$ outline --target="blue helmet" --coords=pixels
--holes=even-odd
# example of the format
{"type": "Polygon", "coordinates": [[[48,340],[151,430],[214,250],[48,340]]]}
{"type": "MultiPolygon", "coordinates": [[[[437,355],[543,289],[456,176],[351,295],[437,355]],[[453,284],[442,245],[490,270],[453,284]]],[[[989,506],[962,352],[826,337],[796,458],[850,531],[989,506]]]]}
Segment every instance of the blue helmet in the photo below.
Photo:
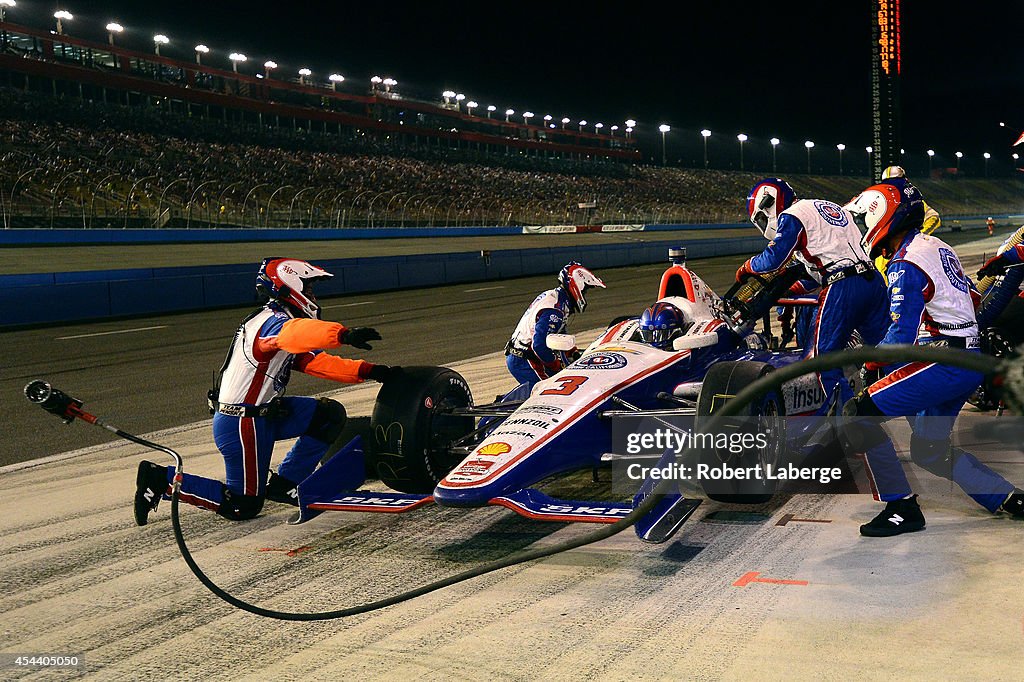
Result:
{"type": "Polygon", "coordinates": [[[658,302],[644,310],[639,321],[639,330],[641,338],[644,342],[661,349],[666,349],[674,339],[687,331],[694,324],[687,320],[684,314],[675,306],[666,302],[658,302]]]}
{"type": "Polygon", "coordinates": [[[795,192],[788,182],[780,178],[772,177],[763,179],[753,186],[747,198],[747,211],[750,221],[759,229],[766,239],[771,240],[775,238],[778,226],[778,215],[790,207],[796,200],[795,192]]]}

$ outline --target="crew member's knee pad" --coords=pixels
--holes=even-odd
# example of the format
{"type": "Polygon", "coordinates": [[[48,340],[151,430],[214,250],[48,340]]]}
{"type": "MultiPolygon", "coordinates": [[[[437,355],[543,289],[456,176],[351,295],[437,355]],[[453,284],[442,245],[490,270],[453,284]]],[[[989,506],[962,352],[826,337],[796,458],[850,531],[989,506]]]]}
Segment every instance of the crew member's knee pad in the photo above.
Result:
{"type": "Polygon", "coordinates": [[[341,434],[345,427],[347,419],[346,410],[342,404],[329,398],[320,398],[308,427],[304,434],[328,444],[333,443],[341,434]]]}
{"type": "Polygon", "coordinates": [[[218,510],[218,514],[230,520],[237,521],[255,518],[262,509],[264,502],[264,496],[249,496],[236,493],[225,487],[223,493],[223,499],[218,510]]]}
{"type": "Polygon", "coordinates": [[[941,439],[937,440],[920,438],[915,434],[911,434],[910,450],[911,458],[914,463],[933,474],[945,478],[950,478],[952,470],[952,462],[951,457],[956,449],[951,448],[950,439],[941,439]]]}
{"type": "Polygon", "coordinates": [[[839,435],[841,445],[846,453],[862,453],[886,441],[888,437],[881,425],[884,415],[880,410],[866,391],[862,391],[859,395],[844,404],[839,435]]]}

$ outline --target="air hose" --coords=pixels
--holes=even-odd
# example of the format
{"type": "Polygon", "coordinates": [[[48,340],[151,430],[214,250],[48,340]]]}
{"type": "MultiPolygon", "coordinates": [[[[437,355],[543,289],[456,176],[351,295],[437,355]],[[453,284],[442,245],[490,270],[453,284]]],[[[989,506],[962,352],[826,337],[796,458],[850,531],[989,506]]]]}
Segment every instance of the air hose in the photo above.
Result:
{"type": "MultiPolygon", "coordinates": [[[[192,572],[214,595],[239,609],[264,617],[288,621],[315,621],[339,619],[382,609],[509,567],[537,560],[607,539],[631,527],[655,507],[665,494],[673,492],[674,480],[661,481],[652,494],[622,519],[596,530],[550,546],[517,552],[506,557],[394,595],[363,604],[321,612],[290,612],[265,608],[239,599],[214,583],[197,564],[184,540],[179,517],[179,503],[183,466],[181,456],[171,449],[127,433],[82,410],[80,401],[69,397],[42,380],[35,380],[25,387],[28,399],[68,422],[77,417],[108,430],[122,438],[169,455],[174,459],[176,468],[171,497],[171,514],[174,536],[181,555],[192,572]]],[[[705,428],[711,432],[720,427],[725,418],[737,414],[758,396],[802,375],[871,361],[892,364],[911,362],[927,362],[958,367],[989,375],[1013,372],[1014,367],[992,357],[955,349],[922,346],[865,347],[825,354],[780,368],[753,382],[728,401],[711,417],[705,428]]],[[[694,455],[691,447],[680,456],[687,457],[694,455]]]]}

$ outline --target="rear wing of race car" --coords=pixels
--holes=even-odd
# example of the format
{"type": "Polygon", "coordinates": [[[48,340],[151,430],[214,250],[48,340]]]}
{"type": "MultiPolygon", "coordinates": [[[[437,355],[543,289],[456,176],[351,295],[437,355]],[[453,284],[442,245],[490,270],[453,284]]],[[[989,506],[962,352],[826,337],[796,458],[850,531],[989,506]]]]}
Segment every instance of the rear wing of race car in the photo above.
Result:
{"type": "MultiPolygon", "coordinates": [[[[297,487],[300,511],[288,522],[294,525],[304,523],[327,511],[386,513],[402,513],[433,504],[432,495],[360,490],[365,481],[364,458],[361,439],[357,436],[297,487]]],[[[529,519],[560,522],[613,523],[625,517],[651,493],[653,481],[631,503],[555,499],[536,489],[527,488],[491,499],[486,504],[492,506],[501,506],[529,519]]],[[[663,542],[673,535],[701,501],[686,500],[677,494],[666,496],[658,506],[635,525],[638,538],[648,542],[663,542]]]]}

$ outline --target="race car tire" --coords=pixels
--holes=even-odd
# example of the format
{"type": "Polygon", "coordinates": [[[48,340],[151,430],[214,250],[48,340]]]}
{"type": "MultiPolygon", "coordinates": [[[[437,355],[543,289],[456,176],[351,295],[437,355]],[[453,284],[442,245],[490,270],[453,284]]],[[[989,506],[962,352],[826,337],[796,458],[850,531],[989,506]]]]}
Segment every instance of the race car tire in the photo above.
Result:
{"type": "MultiPolygon", "coordinates": [[[[701,449],[698,462],[708,464],[710,468],[744,468],[760,463],[762,473],[766,464],[778,465],[784,445],[783,422],[785,407],[781,394],[771,391],[748,405],[738,417],[743,421],[742,427],[769,433],[768,448],[746,451],[739,455],[711,448],[701,449]],[[756,423],[748,419],[752,417],[758,418],[756,423]]],[[[734,396],[749,384],[775,369],[766,363],[751,361],[728,361],[714,364],[706,374],[697,399],[697,428],[724,405],[730,397],[734,396]]],[[[770,500],[775,491],[776,481],[757,479],[710,480],[702,478],[701,484],[709,498],[720,502],[738,504],[763,504],[770,500]]]]}
{"type": "Polygon", "coordinates": [[[473,402],[469,385],[459,373],[446,367],[412,366],[403,367],[384,382],[378,394],[370,421],[373,437],[366,467],[389,487],[400,492],[413,493],[430,493],[439,481],[461,461],[461,457],[451,456],[447,445],[474,429],[474,417],[445,414],[449,408],[472,406],[473,402]]]}

